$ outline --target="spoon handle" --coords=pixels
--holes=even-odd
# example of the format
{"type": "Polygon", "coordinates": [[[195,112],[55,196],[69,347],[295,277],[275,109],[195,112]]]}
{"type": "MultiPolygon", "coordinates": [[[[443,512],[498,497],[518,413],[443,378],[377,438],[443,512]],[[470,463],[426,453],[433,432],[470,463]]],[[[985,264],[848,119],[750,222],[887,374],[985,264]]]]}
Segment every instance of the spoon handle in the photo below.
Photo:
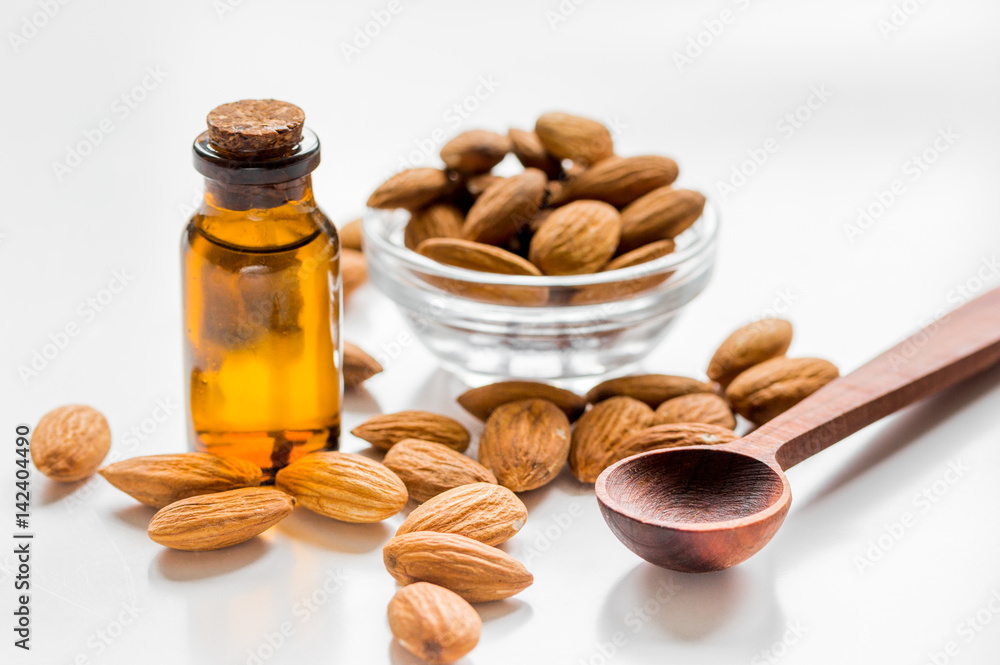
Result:
{"type": "Polygon", "coordinates": [[[1000,362],[1000,289],[994,289],[933,322],[925,328],[848,375],[837,379],[737,442],[733,448],[765,459],[772,456],[783,470],[789,468],[872,423],[912,403],[950,387],[1000,362]]]}

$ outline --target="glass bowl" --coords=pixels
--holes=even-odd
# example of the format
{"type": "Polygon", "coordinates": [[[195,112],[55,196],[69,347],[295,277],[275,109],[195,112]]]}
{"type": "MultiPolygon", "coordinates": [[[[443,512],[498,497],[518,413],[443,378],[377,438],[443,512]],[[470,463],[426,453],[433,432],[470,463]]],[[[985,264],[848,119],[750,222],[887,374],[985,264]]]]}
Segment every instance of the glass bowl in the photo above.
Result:
{"type": "Polygon", "coordinates": [[[452,372],[470,386],[511,378],[540,380],[572,387],[629,371],[663,340],[679,312],[705,288],[714,267],[718,230],[718,215],[709,201],[701,218],[677,238],[675,252],[652,261],[616,271],[574,276],[513,276],[481,272],[440,264],[403,246],[403,232],[410,215],[406,210],[367,209],[362,226],[371,282],[394,302],[418,339],[452,372]]]}

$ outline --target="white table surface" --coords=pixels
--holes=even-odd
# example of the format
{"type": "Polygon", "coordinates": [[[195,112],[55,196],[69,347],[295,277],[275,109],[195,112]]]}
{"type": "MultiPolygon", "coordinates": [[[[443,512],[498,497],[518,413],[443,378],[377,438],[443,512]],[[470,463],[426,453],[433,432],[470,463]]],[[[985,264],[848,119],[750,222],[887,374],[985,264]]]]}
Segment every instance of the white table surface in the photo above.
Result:
{"type": "MultiPolygon", "coordinates": [[[[190,164],[190,144],[213,105],[241,98],[271,96],[299,103],[324,143],[324,162],[315,175],[317,197],[339,222],[356,215],[371,189],[439,129],[528,127],[543,110],[564,109],[616,121],[621,154],[668,153],[720,205],[724,223],[717,273],[646,365],[649,370],[700,375],[716,344],[735,326],[775,308],[797,326],[792,354],[828,356],[847,372],[971,295],[1000,285],[997,181],[999,6],[986,0],[907,3],[898,30],[882,35],[895,9],[891,0],[707,2],[515,1],[503,3],[376,1],[351,4],[275,1],[69,2],[45,20],[38,0],[8,0],[3,7],[3,213],[0,219],[3,367],[3,539],[13,534],[14,428],[63,403],[91,403],[108,415],[114,434],[113,454],[123,456],[184,451],[178,240],[200,180],[190,164]],[[716,184],[771,138],[777,150],[725,201],[716,184]],[[401,9],[349,63],[340,45],[389,4],[401,9]],[[80,329],[37,375],[22,380],[18,369],[69,323],[80,329]],[[105,120],[112,131],[61,180],[52,166],[105,120]],[[858,235],[846,228],[898,178],[898,193],[885,212],[858,235]],[[678,68],[674,57],[720,16],[728,20],[690,64],[678,68]],[[814,87],[830,93],[798,128],[780,122],[810,98],[814,87]],[[476,92],[481,79],[493,82],[465,120],[451,108],[476,92]],[[119,270],[129,282],[98,311],[90,308],[119,270]],[[22,20],[46,24],[15,48],[8,33],[31,33],[22,20]],[[914,172],[912,158],[929,148],[935,163],[914,172]],[[173,406],[162,423],[150,421],[161,401],[173,406]],[[951,144],[934,139],[951,128],[951,144]]],[[[645,565],[606,530],[592,491],[566,477],[525,497],[531,518],[505,549],[528,563],[537,582],[513,600],[483,607],[483,638],[467,663],[913,663],[996,663],[1000,649],[1000,530],[996,514],[1000,445],[1000,374],[993,372],[861,432],[790,472],[795,498],[784,527],[767,548],[739,568],[703,576],[676,574],[645,565]]],[[[384,610],[395,588],[379,552],[403,516],[372,526],[342,525],[300,510],[265,536],[227,551],[197,555],[166,551],[143,533],[150,513],[98,478],[69,488],[33,475],[32,651],[12,647],[14,546],[2,544],[3,663],[255,663],[346,663],[415,662],[391,641],[384,610]]],[[[370,384],[370,395],[347,400],[345,431],[375,412],[424,407],[475,423],[452,402],[460,388],[415,344],[405,347],[370,384]]],[[[345,322],[347,337],[380,354],[404,329],[387,300],[368,285],[353,298],[345,322]]],[[[364,444],[347,435],[342,449],[357,452],[364,444]]]]}

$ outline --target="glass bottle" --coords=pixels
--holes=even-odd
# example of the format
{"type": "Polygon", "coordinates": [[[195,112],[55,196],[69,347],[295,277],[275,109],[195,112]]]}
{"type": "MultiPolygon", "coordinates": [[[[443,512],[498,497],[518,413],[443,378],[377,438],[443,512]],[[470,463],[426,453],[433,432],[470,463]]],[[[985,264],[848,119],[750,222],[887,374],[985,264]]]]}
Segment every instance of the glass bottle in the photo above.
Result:
{"type": "Polygon", "coordinates": [[[218,107],[208,115],[209,130],[198,136],[193,145],[195,167],[205,178],[205,199],[186,227],[182,244],[183,301],[189,436],[195,450],[250,460],[270,474],[312,450],[338,448],[342,386],[340,248],[336,230],[314,201],[310,174],[321,160],[318,137],[303,126],[305,116],[297,106],[271,100],[248,100],[218,107]]]}

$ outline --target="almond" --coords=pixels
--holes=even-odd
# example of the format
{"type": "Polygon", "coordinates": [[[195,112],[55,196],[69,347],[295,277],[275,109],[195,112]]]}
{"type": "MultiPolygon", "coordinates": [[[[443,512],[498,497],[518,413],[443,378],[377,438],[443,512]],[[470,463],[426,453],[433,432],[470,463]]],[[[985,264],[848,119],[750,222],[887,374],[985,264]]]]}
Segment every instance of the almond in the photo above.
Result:
{"type": "Polygon", "coordinates": [[[657,374],[647,374],[610,379],[597,385],[587,393],[587,402],[596,403],[613,396],[628,396],[643,402],[652,408],[656,408],[665,401],[685,394],[707,392],[713,392],[713,387],[709,384],[687,377],[657,374]]]}
{"type": "Polygon", "coordinates": [[[358,386],[371,377],[383,371],[383,366],[359,347],[345,340],[343,352],[343,374],[345,387],[350,388],[358,386]]]}
{"type": "Polygon", "coordinates": [[[495,409],[487,420],[479,445],[479,461],[495,474],[500,484],[514,491],[526,491],[540,487],[555,479],[566,462],[570,445],[570,423],[564,412],[551,402],[538,399],[529,399],[504,404],[495,409]]]}
{"type": "Polygon", "coordinates": [[[730,442],[739,438],[732,430],[714,425],[695,423],[686,423],[682,424],[662,424],[637,431],[619,440],[600,463],[605,468],[622,459],[639,453],[657,449],[703,445],[716,445],[730,442]]]}
{"type": "Polygon", "coordinates": [[[551,112],[538,117],[534,132],[548,152],[560,159],[568,159],[585,164],[593,164],[613,155],[614,151],[612,137],[607,127],[597,121],[565,113],[551,112]]]}
{"type": "Polygon", "coordinates": [[[398,590],[390,602],[388,608],[388,622],[392,634],[407,651],[433,665],[446,665],[454,662],[471,652],[478,642],[481,633],[482,621],[475,609],[457,594],[440,586],[424,582],[418,582],[398,590]]]}
{"type": "Polygon", "coordinates": [[[451,489],[473,483],[497,483],[497,479],[492,472],[474,460],[442,444],[418,439],[405,439],[393,445],[384,457],[383,463],[400,477],[407,489],[410,499],[420,503],[451,489]]]}
{"type": "Polygon", "coordinates": [[[499,244],[518,233],[537,213],[541,207],[545,196],[547,180],[544,173],[538,169],[528,168],[522,173],[491,185],[475,202],[469,211],[463,227],[463,238],[470,240],[491,244],[499,244]]]}
{"type": "Polygon", "coordinates": [[[551,179],[555,179],[561,176],[562,171],[560,160],[548,152],[535,132],[516,129],[509,129],[508,136],[511,142],[511,150],[524,167],[540,169],[551,179]]]}
{"type": "MultiPolygon", "coordinates": [[[[667,280],[673,275],[673,271],[667,271],[662,270],[649,270],[647,274],[625,280],[581,287],[570,297],[570,304],[579,305],[626,300],[638,294],[653,288],[667,280]]],[[[645,245],[613,259],[602,268],[600,272],[609,272],[647,263],[672,253],[676,244],[671,240],[662,240],[645,245]]]]}
{"type": "Polygon", "coordinates": [[[599,403],[581,417],[573,432],[569,460],[570,469],[580,482],[593,483],[607,465],[608,452],[623,438],[638,430],[644,429],[654,424],[654,412],[648,405],[630,397],[621,396],[610,398],[599,403]]]}
{"type": "Polygon", "coordinates": [[[456,183],[449,178],[446,172],[436,168],[422,167],[405,170],[392,176],[375,190],[369,198],[367,205],[374,208],[404,208],[412,211],[426,206],[449,194],[454,190],[456,183]]]}
{"type": "Polygon", "coordinates": [[[54,409],[43,416],[39,421],[30,442],[30,454],[35,467],[46,476],[55,480],[66,482],[76,481],[91,476],[100,466],[109,451],[111,443],[111,432],[105,417],[94,408],[83,405],[68,405],[54,409]]]}
{"type": "Polygon", "coordinates": [[[278,471],[275,477],[275,487],[293,496],[305,507],[316,513],[342,521],[356,523],[368,523],[381,521],[396,514],[406,505],[408,498],[404,484],[394,473],[382,464],[361,455],[332,451],[322,451],[308,454],[278,471]]]}
{"type": "Polygon", "coordinates": [[[261,485],[262,473],[258,465],[244,460],[197,452],[137,457],[114,463],[100,470],[100,474],[112,485],[144,504],[156,508],[161,508],[179,500],[195,496],[261,485]]]}
{"type": "Polygon", "coordinates": [[[523,565],[502,550],[458,534],[427,532],[415,532],[392,537],[382,550],[386,569],[399,584],[406,585],[421,581],[429,582],[447,588],[472,603],[492,601],[512,597],[532,584],[533,578],[523,565]]]}
{"type": "Polygon", "coordinates": [[[624,208],[621,214],[622,226],[620,252],[627,252],[651,242],[666,239],[672,239],[688,229],[702,215],[706,202],[705,196],[699,192],[666,186],[657,189],[639,198],[624,208]]]}
{"type": "Polygon", "coordinates": [[[413,438],[441,443],[460,452],[468,447],[470,440],[469,432],[458,422],[446,416],[424,411],[409,410],[390,414],[382,414],[374,416],[352,430],[352,434],[366,441],[380,450],[387,451],[396,443],[402,440],[413,438]]]}
{"type": "Polygon", "coordinates": [[[656,156],[639,156],[627,158],[612,157],[598,163],[566,182],[557,195],[550,200],[550,204],[556,206],[582,199],[590,199],[604,201],[619,208],[623,208],[642,196],[658,188],[669,185],[675,181],[679,172],[676,162],[669,158],[656,156]]]}
{"type": "Polygon", "coordinates": [[[159,510],[153,517],[148,527],[148,535],[154,542],[177,550],[194,551],[214,550],[242,543],[265,531],[292,512],[295,502],[293,497],[271,488],[251,487],[192,497],[177,501],[159,510]]]}
{"type": "Polygon", "coordinates": [[[663,402],[656,410],[657,424],[699,423],[715,425],[732,430],[736,428],[736,420],[728,403],[721,397],[712,393],[695,393],[674,398],[663,402]]]}
{"type": "Polygon", "coordinates": [[[340,264],[342,279],[343,297],[346,299],[359,287],[366,282],[368,277],[367,260],[363,253],[359,251],[348,249],[341,249],[340,264]]]}
{"type": "Polygon", "coordinates": [[[726,395],[736,411],[755,424],[760,425],[779,415],[839,376],[837,368],[829,361],[813,358],[796,358],[776,357],[753,366],[736,377],[726,389],[726,395]]]}
{"type": "Polygon", "coordinates": [[[404,232],[404,243],[407,248],[414,250],[424,241],[433,238],[461,238],[464,219],[462,212],[455,205],[448,203],[438,203],[413,212],[404,232]]]}
{"type": "Polygon", "coordinates": [[[785,354],[790,346],[793,335],[792,325],[784,319],[768,318],[750,323],[733,332],[717,349],[710,362],[707,371],[709,377],[725,387],[742,372],[757,364],[785,354]]]}
{"type": "Polygon", "coordinates": [[[553,403],[563,411],[571,421],[577,419],[583,412],[586,407],[586,402],[582,397],[562,388],[534,381],[509,380],[470,389],[457,398],[458,403],[471,414],[484,421],[500,406],[506,403],[528,399],[543,399],[553,403]]]}
{"type": "Polygon", "coordinates": [[[357,218],[344,225],[338,232],[342,248],[358,251],[362,251],[362,218],[357,218]]]}
{"type": "Polygon", "coordinates": [[[554,211],[540,227],[531,240],[529,254],[529,259],[547,275],[572,275],[597,272],[611,259],[617,249],[621,228],[621,218],[617,210],[606,202],[584,200],[571,203],[554,211]]]}
{"type": "Polygon", "coordinates": [[[483,130],[470,130],[457,135],[442,147],[440,154],[442,160],[446,166],[460,173],[480,173],[487,172],[500,162],[510,150],[510,140],[506,137],[491,131],[483,130]]]}
{"type": "MultiPolygon", "coordinates": [[[[542,274],[537,267],[525,259],[499,247],[465,240],[438,238],[425,241],[417,248],[418,253],[440,263],[474,271],[508,275],[540,277],[542,274]]],[[[539,306],[547,303],[549,295],[548,287],[496,285],[483,284],[470,280],[466,281],[428,276],[424,279],[451,293],[475,300],[515,306],[539,306]]]]}
{"type": "Polygon", "coordinates": [[[515,535],[523,526],[527,518],[527,510],[524,504],[511,490],[495,484],[485,483],[476,483],[460,486],[442,493],[430,499],[412,511],[397,531],[396,535],[421,531],[430,531],[442,533],[454,533],[466,536],[489,545],[498,545],[515,535]]]}

